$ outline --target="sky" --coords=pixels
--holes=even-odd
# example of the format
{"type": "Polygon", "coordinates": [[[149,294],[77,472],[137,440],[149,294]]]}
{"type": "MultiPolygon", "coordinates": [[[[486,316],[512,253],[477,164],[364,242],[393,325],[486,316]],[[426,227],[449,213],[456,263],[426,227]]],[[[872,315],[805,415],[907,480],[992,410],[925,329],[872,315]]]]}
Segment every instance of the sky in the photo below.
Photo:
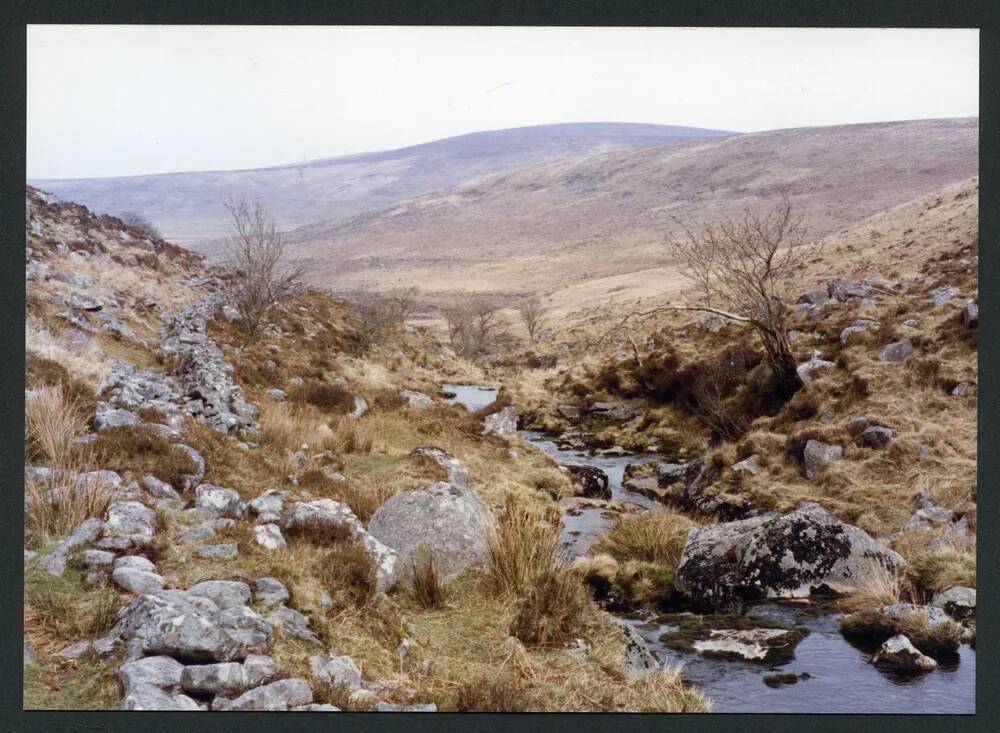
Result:
{"type": "Polygon", "coordinates": [[[978,34],[977,30],[371,27],[31,25],[27,32],[27,172],[29,178],[103,177],[179,171],[251,168],[400,147],[470,132],[558,122],[609,121],[684,125],[745,132],[806,126],[978,115],[978,34]]]}

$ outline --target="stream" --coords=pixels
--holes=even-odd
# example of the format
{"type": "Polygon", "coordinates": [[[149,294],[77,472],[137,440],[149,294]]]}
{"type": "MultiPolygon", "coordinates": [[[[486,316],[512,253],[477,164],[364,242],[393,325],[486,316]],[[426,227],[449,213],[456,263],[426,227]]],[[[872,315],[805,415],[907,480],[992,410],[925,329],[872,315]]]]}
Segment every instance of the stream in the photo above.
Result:
{"type": "MultiPolygon", "coordinates": [[[[808,627],[811,633],[797,645],[794,659],[785,663],[766,665],[736,660],[708,658],[667,648],[658,638],[675,627],[651,622],[647,616],[620,616],[642,636],[649,647],[663,665],[683,665],[683,677],[710,700],[714,712],[747,713],[850,713],[975,714],[976,651],[963,644],[953,662],[940,662],[937,670],[920,676],[904,676],[877,669],[868,661],[875,649],[855,646],[838,632],[840,613],[827,611],[807,602],[757,604],[747,612],[752,616],[808,627]],[[795,684],[770,687],[762,681],[766,675],[780,674],[809,675],[795,684]]],[[[649,507],[655,502],[622,487],[624,468],[631,463],[658,460],[655,456],[602,457],[579,451],[563,450],[541,433],[521,429],[520,438],[552,456],[561,465],[571,464],[598,467],[608,475],[613,501],[649,507]]],[[[568,560],[585,554],[615,522],[601,508],[587,508],[574,515],[565,514],[559,543],[568,560]]],[[[441,385],[446,391],[456,394],[447,401],[476,411],[494,400],[498,390],[470,385],[441,385]]]]}

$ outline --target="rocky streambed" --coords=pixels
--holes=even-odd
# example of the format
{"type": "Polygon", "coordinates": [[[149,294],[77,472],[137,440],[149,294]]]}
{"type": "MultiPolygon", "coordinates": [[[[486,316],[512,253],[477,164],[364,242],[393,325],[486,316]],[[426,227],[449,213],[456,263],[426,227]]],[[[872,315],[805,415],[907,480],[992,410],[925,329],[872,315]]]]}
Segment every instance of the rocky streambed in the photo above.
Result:
{"type": "MultiPolygon", "coordinates": [[[[938,667],[930,674],[902,674],[871,663],[878,646],[847,639],[838,628],[842,614],[818,598],[762,602],[744,609],[741,627],[755,631],[711,631],[710,626],[733,627],[733,620],[688,614],[658,615],[652,612],[618,615],[622,623],[642,637],[661,665],[682,665],[685,679],[711,700],[714,712],[855,713],[975,713],[976,651],[963,643],[956,652],[938,660],[938,667]],[[706,627],[704,633],[691,634],[689,618],[706,627]]],[[[642,511],[656,504],[653,499],[622,486],[628,464],[658,460],[657,456],[599,455],[583,450],[563,449],[540,432],[521,430],[520,437],[553,457],[559,465],[599,469],[608,479],[601,500],[564,500],[566,512],[560,539],[567,561],[583,555],[614,525],[616,512],[642,511]]],[[[473,386],[448,385],[444,388],[455,395],[448,400],[477,410],[497,391],[473,386]]]]}

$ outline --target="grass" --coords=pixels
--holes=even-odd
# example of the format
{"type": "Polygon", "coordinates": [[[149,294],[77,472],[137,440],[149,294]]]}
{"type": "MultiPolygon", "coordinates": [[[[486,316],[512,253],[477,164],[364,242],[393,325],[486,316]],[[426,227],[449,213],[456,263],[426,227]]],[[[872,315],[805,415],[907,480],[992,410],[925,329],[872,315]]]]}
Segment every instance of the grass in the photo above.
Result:
{"type": "Polygon", "coordinates": [[[524,712],[532,709],[535,705],[529,689],[510,676],[495,676],[491,677],[479,677],[462,683],[455,696],[454,708],[457,712],[480,712],[511,713],[524,712]]]}
{"type": "Polygon", "coordinates": [[[912,558],[905,568],[905,578],[916,597],[928,601],[935,594],[956,586],[976,587],[977,579],[977,560],[975,554],[961,554],[957,553],[935,554],[924,553],[912,558]]]}
{"type": "Polygon", "coordinates": [[[651,512],[643,515],[624,515],[618,518],[615,525],[593,548],[593,552],[597,554],[604,553],[620,561],[637,560],[665,565],[673,569],[677,566],[682,551],[693,522],[684,515],[664,512],[651,512]]]}
{"type": "Polygon", "coordinates": [[[842,608],[853,612],[876,609],[886,605],[890,605],[902,601],[906,590],[906,584],[903,572],[879,561],[871,561],[865,567],[864,574],[856,578],[857,589],[841,603],[842,608]]]}
{"type": "Polygon", "coordinates": [[[511,623],[510,634],[531,647],[563,645],[578,637],[585,636],[592,620],[594,606],[577,576],[565,570],[553,568],[537,577],[525,596],[515,617],[511,623]]]}
{"type": "Polygon", "coordinates": [[[503,594],[522,594],[530,592],[544,575],[550,574],[555,566],[558,534],[558,527],[546,521],[536,512],[516,502],[513,496],[509,496],[504,509],[489,537],[489,573],[496,591],[503,594]]]}
{"type": "Polygon", "coordinates": [[[117,676],[118,660],[102,660],[92,653],[88,653],[78,660],[65,663],[42,663],[24,668],[23,708],[35,710],[107,710],[116,708],[119,700],[119,692],[117,676]]]}
{"type": "Polygon", "coordinates": [[[358,539],[350,536],[333,540],[331,549],[320,558],[316,571],[316,577],[333,600],[334,606],[340,608],[362,606],[373,598],[375,592],[376,576],[376,568],[369,554],[358,539]]]}
{"type": "Polygon", "coordinates": [[[445,605],[446,597],[446,589],[435,567],[432,556],[427,556],[422,558],[414,560],[411,567],[411,583],[413,596],[420,606],[427,609],[441,608],[445,605]]]}
{"type": "Polygon", "coordinates": [[[106,634],[114,624],[121,603],[118,594],[110,588],[87,589],[83,587],[81,571],[68,567],[62,576],[53,576],[43,571],[30,571],[26,576],[24,589],[26,621],[26,629],[33,629],[49,643],[41,642],[39,649],[61,642],[63,646],[72,641],[97,638],[106,634]]]}
{"type": "Polygon", "coordinates": [[[178,489],[182,486],[183,476],[196,473],[196,467],[190,457],[180,451],[174,450],[172,442],[143,426],[121,426],[100,432],[94,442],[85,447],[93,452],[95,459],[102,467],[122,473],[130,473],[137,477],[150,474],[178,489]]]}

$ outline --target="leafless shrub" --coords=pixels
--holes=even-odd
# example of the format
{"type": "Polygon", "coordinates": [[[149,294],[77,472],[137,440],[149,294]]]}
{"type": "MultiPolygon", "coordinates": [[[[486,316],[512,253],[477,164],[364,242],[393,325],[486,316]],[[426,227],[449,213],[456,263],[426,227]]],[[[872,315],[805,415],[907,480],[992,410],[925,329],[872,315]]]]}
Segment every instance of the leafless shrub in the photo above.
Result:
{"type": "Polygon", "coordinates": [[[479,296],[468,302],[452,304],[441,308],[449,331],[449,340],[456,353],[466,357],[472,358],[486,354],[507,336],[505,332],[506,326],[501,311],[501,303],[496,299],[486,296],[479,296]]]}
{"type": "Polygon", "coordinates": [[[155,225],[150,220],[144,216],[135,212],[130,211],[121,213],[120,220],[127,226],[138,231],[148,237],[155,239],[162,239],[162,235],[155,225]]]}
{"type": "Polygon", "coordinates": [[[245,344],[251,344],[268,321],[277,303],[298,285],[303,275],[303,268],[287,263],[286,243],[265,205],[261,200],[231,197],[224,203],[234,233],[227,246],[228,263],[232,273],[229,296],[240,317],[240,321],[245,333],[245,344]]]}
{"type": "Polygon", "coordinates": [[[516,308],[519,316],[524,326],[528,333],[530,341],[534,342],[542,328],[549,310],[537,295],[532,295],[524,298],[517,304],[516,308]]]}

